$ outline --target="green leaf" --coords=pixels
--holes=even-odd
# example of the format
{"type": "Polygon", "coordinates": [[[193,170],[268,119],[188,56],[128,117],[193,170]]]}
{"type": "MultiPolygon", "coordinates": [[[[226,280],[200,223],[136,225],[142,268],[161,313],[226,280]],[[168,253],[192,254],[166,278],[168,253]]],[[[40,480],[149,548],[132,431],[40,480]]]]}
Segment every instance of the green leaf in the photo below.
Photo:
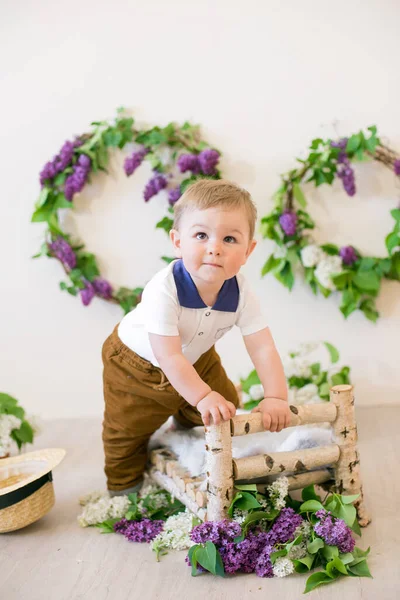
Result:
{"type": "Polygon", "coordinates": [[[276,258],[271,254],[266,262],[263,267],[261,272],[262,276],[264,276],[269,272],[277,267],[281,260],[282,259],[276,258]]]}
{"type": "Polygon", "coordinates": [[[319,388],[318,393],[321,398],[325,399],[329,399],[330,391],[330,386],[328,383],[324,383],[319,386],[319,388]]]}
{"type": "Polygon", "coordinates": [[[276,279],[279,281],[286,287],[290,290],[292,289],[294,282],[294,276],[292,270],[291,265],[289,261],[286,261],[284,266],[282,270],[276,273],[275,274],[276,279]]]}
{"type": "Polygon", "coordinates": [[[325,244],[321,245],[321,249],[329,255],[338,255],[339,253],[339,249],[337,245],[331,244],[327,243],[329,244],[325,244]]]}
{"type": "Polygon", "coordinates": [[[242,390],[246,393],[249,393],[250,388],[254,385],[260,384],[261,383],[258,375],[256,370],[254,368],[254,370],[250,372],[250,373],[246,379],[241,379],[240,377],[240,382],[242,390]]]}
{"type": "Polygon", "coordinates": [[[0,413],[4,413],[11,409],[17,407],[18,403],[16,399],[5,393],[0,393],[0,413]]]}
{"type": "Polygon", "coordinates": [[[215,575],[216,575],[216,558],[217,550],[215,544],[209,541],[207,541],[204,546],[200,546],[197,550],[196,554],[196,558],[199,564],[205,569],[215,575]]]}
{"type": "Polygon", "coordinates": [[[173,219],[169,218],[170,217],[165,216],[156,224],[156,228],[160,228],[163,229],[168,235],[173,226],[173,219]]]}
{"type": "Polygon", "coordinates": [[[195,544],[190,548],[188,552],[188,556],[190,563],[192,567],[191,575],[195,577],[198,573],[197,564],[197,556],[196,558],[197,550],[201,547],[199,544],[195,544]]]}
{"type": "Polygon", "coordinates": [[[391,216],[398,222],[400,223],[400,209],[398,208],[390,211],[391,216]]]}
{"type": "Polygon", "coordinates": [[[309,500],[307,501],[302,503],[300,507],[300,512],[315,512],[324,508],[321,502],[320,502],[316,500],[309,500]]]}
{"type": "Polygon", "coordinates": [[[301,573],[303,573],[309,571],[312,567],[316,555],[312,555],[308,554],[305,557],[297,559],[291,559],[294,564],[296,572],[301,573]]]}
{"type": "Polygon", "coordinates": [[[300,185],[296,182],[293,185],[293,193],[296,200],[301,207],[305,209],[307,202],[300,185]]]}
{"type": "Polygon", "coordinates": [[[235,484],[235,489],[242,491],[250,491],[257,492],[257,485],[255,484],[235,484]]]}
{"type": "Polygon", "coordinates": [[[359,307],[366,317],[373,322],[376,322],[379,316],[379,314],[375,307],[375,305],[372,299],[367,299],[362,302],[361,303],[359,307]]]}
{"type": "Polygon", "coordinates": [[[314,484],[310,484],[302,490],[301,494],[303,502],[305,502],[309,500],[315,500],[319,502],[321,502],[321,498],[315,491],[314,484]]]}
{"type": "Polygon", "coordinates": [[[22,444],[31,443],[33,442],[34,434],[33,430],[31,426],[28,421],[23,421],[19,429],[17,429],[13,430],[15,436],[21,443],[22,444]]]}
{"type": "Polygon", "coordinates": [[[100,523],[96,524],[95,523],[95,527],[100,528],[102,533],[108,534],[109,533],[113,533],[115,532],[113,526],[114,524],[120,520],[119,518],[115,518],[113,519],[109,519],[100,523]]]}
{"type": "Polygon", "coordinates": [[[364,560],[354,565],[350,565],[347,567],[350,572],[355,575],[359,577],[368,577],[372,578],[372,576],[370,572],[366,561],[364,560]]]}
{"type": "Polygon", "coordinates": [[[358,271],[354,277],[353,282],[360,290],[368,292],[374,291],[378,292],[380,287],[380,279],[375,271],[358,271]]]}
{"type": "Polygon", "coordinates": [[[324,541],[320,538],[316,537],[313,541],[307,544],[307,550],[310,554],[314,554],[318,552],[322,547],[323,549],[325,544],[324,541]]]}
{"type": "Polygon", "coordinates": [[[340,356],[338,351],[333,345],[328,342],[324,342],[324,344],[328,351],[330,355],[331,362],[334,364],[339,361],[340,356]]]}
{"type": "Polygon", "coordinates": [[[34,208],[38,209],[43,206],[46,202],[49,194],[51,192],[51,188],[44,186],[41,191],[37,201],[34,208]]]}
{"type": "Polygon", "coordinates": [[[343,504],[350,504],[352,503],[359,498],[360,494],[357,494],[353,495],[341,495],[340,497],[343,504]]]}
{"type": "Polygon", "coordinates": [[[340,574],[347,575],[347,571],[346,567],[339,558],[340,557],[336,556],[331,561],[327,563],[326,568],[326,572],[331,576],[335,576],[335,570],[339,571],[340,574]]]}
{"type": "Polygon", "coordinates": [[[304,593],[308,593],[320,585],[330,583],[335,580],[324,571],[320,571],[322,572],[317,572],[310,576],[307,580],[305,589],[304,593]]]}
{"type": "Polygon", "coordinates": [[[54,206],[55,211],[56,210],[62,208],[69,208],[69,209],[73,206],[72,203],[67,200],[64,193],[61,192],[57,194],[54,206]]]}
{"type": "Polygon", "coordinates": [[[348,564],[352,562],[354,558],[352,553],[346,553],[342,554],[339,554],[339,557],[343,564],[348,564]]]}
{"type": "Polygon", "coordinates": [[[325,544],[322,548],[322,553],[326,560],[329,561],[333,559],[334,558],[339,556],[339,551],[337,547],[338,546],[333,546],[325,544]]]}
{"type": "Polygon", "coordinates": [[[359,147],[361,143],[361,137],[359,134],[355,134],[350,137],[347,143],[346,148],[346,153],[350,154],[355,152],[359,147]]]}
{"type": "Polygon", "coordinates": [[[400,246],[400,239],[398,233],[392,232],[386,237],[385,242],[389,255],[391,255],[393,251],[396,247],[400,246]]]}

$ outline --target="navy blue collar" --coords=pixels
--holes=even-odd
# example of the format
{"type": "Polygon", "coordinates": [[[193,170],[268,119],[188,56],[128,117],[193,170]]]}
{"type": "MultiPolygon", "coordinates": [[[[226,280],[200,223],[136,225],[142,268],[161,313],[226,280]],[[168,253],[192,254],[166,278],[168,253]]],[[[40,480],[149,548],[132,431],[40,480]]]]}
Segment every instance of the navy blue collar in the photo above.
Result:
{"type": "MultiPolygon", "coordinates": [[[[208,307],[201,298],[194,282],[184,265],[182,259],[175,261],[173,268],[173,274],[177,290],[178,297],[180,305],[186,308],[192,308],[196,309],[208,307]]],[[[236,277],[225,281],[220,290],[215,304],[211,309],[226,312],[236,312],[239,302],[239,289],[236,277]]]]}

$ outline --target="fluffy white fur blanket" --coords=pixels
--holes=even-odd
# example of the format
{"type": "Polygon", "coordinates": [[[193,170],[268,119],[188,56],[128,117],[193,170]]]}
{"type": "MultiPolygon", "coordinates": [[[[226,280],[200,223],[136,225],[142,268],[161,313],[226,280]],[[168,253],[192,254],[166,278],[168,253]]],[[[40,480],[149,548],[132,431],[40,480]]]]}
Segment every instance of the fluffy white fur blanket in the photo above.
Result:
{"type": "MultiPolygon", "coordinates": [[[[278,433],[266,432],[234,437],[232,439],[232,450],[234,458],[239,458],[272,452],[289,451],[327,445],[334,442],[332,429],[328,426],[313,426],[300,426],[285,429],[278,433]]],[[[206,458],[204,428],[199,426],[189,430],[167,431],[172,421],[168,420],[161,428],[154,433],[149,442],[149,450],[160,447],[170,447],[178,457],[180,464],[186,468],[193,477],[205,472],[205,462],[206,458]]],[[[238,410],[236,414],[243,414],[248,411],[238,410]]]]}

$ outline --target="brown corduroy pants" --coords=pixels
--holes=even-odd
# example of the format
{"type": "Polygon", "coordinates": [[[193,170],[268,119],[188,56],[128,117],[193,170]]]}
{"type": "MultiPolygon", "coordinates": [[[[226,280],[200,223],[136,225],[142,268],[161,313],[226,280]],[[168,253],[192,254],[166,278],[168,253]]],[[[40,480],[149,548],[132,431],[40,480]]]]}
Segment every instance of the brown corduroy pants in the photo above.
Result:
{"type": "MultiPolygon", "coordinates": [[[[147,447],[150,436],[172,415],[184,427],[189,428],[203,424],[199,411],[184,400],[168,381],[162,370],[138,355],[120,341],[116,328],[103,344],[102,355],[104,368],[103,379],[105,407],[103,426],[103,440],[105,456],[105,469],[108,490],[119,491],[132,487],[142,479],[147,460],[147,447]]],[[[213,390],[218,392],[227,400],[238,406],[239,400],[234,384],[229,380],[214,347],[201,356],[193,366],[199,375],[213,390]]]]}

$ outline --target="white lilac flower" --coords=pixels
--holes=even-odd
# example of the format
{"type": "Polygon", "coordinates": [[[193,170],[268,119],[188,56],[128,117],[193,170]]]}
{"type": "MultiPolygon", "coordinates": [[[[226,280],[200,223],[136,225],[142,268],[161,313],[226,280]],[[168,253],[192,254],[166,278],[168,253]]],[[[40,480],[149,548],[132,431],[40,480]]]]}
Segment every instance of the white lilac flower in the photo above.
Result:
{"type": "Polygon", "coordinates": [[[286,377],[289,378],[293,376],[304,378],[309,378],[312,374],[309,362],[302,358],[297,356],[293,358],[289,357],[283,358],[283,365],[286,377]]]}
{"type": "Polygon", "coordinates": [[[317,265],[326,255],[320,247],[315,244],[311,244],[301,249],[301,260],[305,268],[306,267],[313,267],[317,265]]]}
{"type": "Polygon", "coordinates": [[[307,555],[307,546],[305,542],[300,542],[302,543],[292,546],[292,547],[289,551],[287,556],[292,560],[303,558],[307,555]]]}
{"type": "Polygon", "coordinates": [[[43,420],[37,415],[25,415],[25,420],[29,423],[33,430],[34,435],[39,435],[43,430],[43,420]]]}
{"type": "Polygon", "coordinates": [[[294,538],[298,537],[299,535],[303,535],[303,542],[306,542],[311,536],[311,531],[312,527],[310,523],[308,521],[304,520],[303,520],[302,524],[298,526],[295,530],[294,534],[294,538]]]}
{"type": "Polygon", "coordinates": [[[83,506],[84,506],[89,503],[94,503],[98,501],[99,499],[104,497],[109,498],[110,496],[108,491],[101,491],[97,490],[92,492],[91,492],[79,498],[79,504],[83,506]]]}
{"type": "Polygon", "coordinates": [[[293,562],[289,559],[285,557],[279,557],[275,562],[273,566],[273,572],[274,576],[279,577],[284,577],[289,575],[294,572],[294,567],[293,562]]]}
{"type": "Polygon", "coordinates": [[[121,519],[127,511],[130,502],[127,496],[118,496],[111,498],[108,496],[103,495],[95,501],[85,504],[83,511],[78,518],[78,522],[81,527],[85,527],[103,522],[108,519],[115,518],[121,519]]]}
{"type": "Polygon", "coordinates": [[[318,393],[318,388],[316,384],[310,383],[300,388],[295,391],[295,403],[299,405],[311,403],[311,402],[315,397],[319,398],[318,393]]]}
{"type": "Polygon", "coordinates": [[[168,518],[164,524],[163,531],[156,536],[152,541],[150,545],[151,550],[158,552],[163,549],[167,549],[184,550],[190,548],[195,543],[190,538],[190,533],[192,529],[193,521],[193,514],[186,509],[186,511],[179,513],[168,518]]]}
{"type": "Polygon", "coordinates": [[[281,259],[281,258],[285,258],[287,254],[287,250],[286,246],[281,246],[277,244],[276,244],[274,248],[273,254],[274,258],[281,259]]]}
{"type": "Polygon", "coordinates": [[[280,510],[285,507],[285,499],[288,493],[288,488],[289,482],[286,476],[282,476],[266,487],[269,497],[269,499],[275,509],[280,510]]]}
{"type": "Polygon", "coordinates": [[[264,390],[262,384],[255,384],[250,387],[249,392],[250,398],[253,400],[260,400],[264,398],[264,390]]]}
{"type": "Polygon", "coordinates": [[[321,344],[320,342],[306,342],[300,344],[298,350],[298,355],[302,357],[306,356],[310,354],[319,348],[321,344]]]}
{"type": "Polygon", "coordinates": [[[233,512],[233,514],[232,519],[236,522],[240,524],[244,522],[247,517],[250,511],[238,509],[235,508],[233,512]]]}
{"type": "Polygon", "coordinates": [[[22,421],[14,415],[8,414],[0,414],[0,457],[3,457],[7,455],[14,440],[11,436],[11,432],[15,429],[19,429],[21,425],[22,421]]]}
{"type": "Polygon", "coordinates": [[[321,260],[318,264],[315,270],[315,276],[322,286],[329,290],[336,290],[335,286],[331,278],[335,274],[339,274],[342,270],[342,260],[340,256],[334,255],[336,256],[328,256],[321,260]]]}

